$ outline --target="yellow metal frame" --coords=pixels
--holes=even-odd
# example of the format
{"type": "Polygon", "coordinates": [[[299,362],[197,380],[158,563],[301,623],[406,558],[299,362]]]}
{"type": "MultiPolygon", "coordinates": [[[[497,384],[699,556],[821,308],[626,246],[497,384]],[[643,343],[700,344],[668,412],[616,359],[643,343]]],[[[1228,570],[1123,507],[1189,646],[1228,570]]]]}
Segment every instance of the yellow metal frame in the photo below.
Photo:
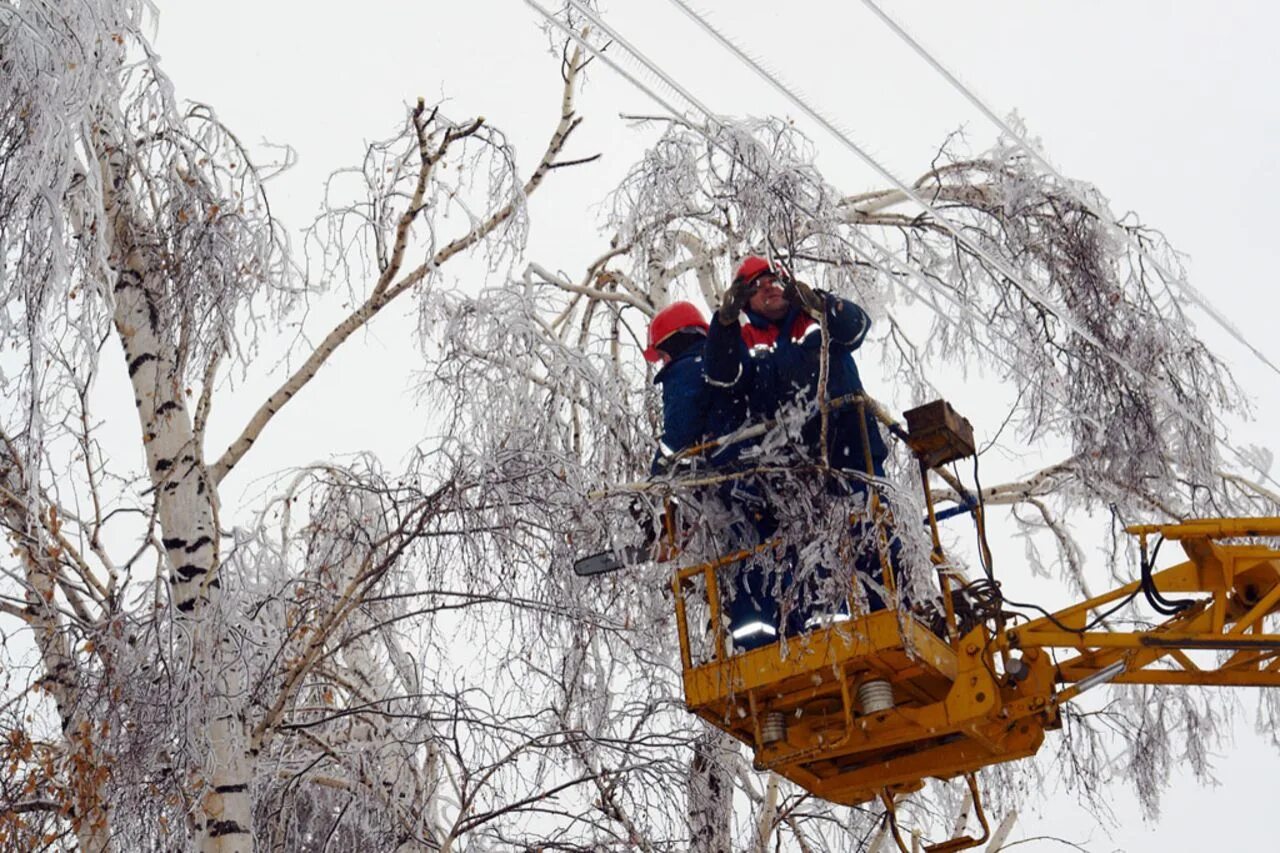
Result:
{"type": "MultiPolygon", "coordinates": [[[[945,619],[941,637],[907,613],[889,610],[868,614],[735,655],[723,626],[719,570],[781,545],[778,540],[675,571],[673,584],[686,702],[692,712],[751,747],[758,767],[775,771],[818,797],[841,804],[884,801],[899,848],[906,850],[893,817],[895,796],[921,789],[926,779],[966,776],[984,832],[980,839],[963,836],[926,848],[937,853],[974,848],[989,836],[973,773],[984,767],[1034,755],[1048,731],[1060,727],[1060,707],[1087,689],[1105,682],[1177,685],[1280,686],[1280,634],[1266,633],[1265,618],[1280,610],[1280,550],[1250,540],[1280,536],[1280,518],[1221,518],[1128,528],[1140,540],[1144,577],[1111,591],[1015,627],[1006,627],[1004,611],[988,613],[989,621],[960,634],[952,578],[963,580],[943,554],[929,481],[936,431],[955,459],[973,451],[953,425],[933,418],[919,437],[904,436],[918,458],[945,619]],[[1143,630],[1115,631],[1106,622],[1107,611],[1137,598],[1145,590],[1155,605],[1164,594],[1189,595],[1172,616],[1160,617],[1143,630]],[[708,655],[694,659],[686,599],[701,581],[708,606],[708,655]],[[1179,541],[1188,560],[1158,572],[1148,569],[1149,539],[1179,541]],[[872,707],[863,707],[862,688],[870,682],[882,682],[867,693],[872,707]],[[892,704],[883,703],[885,684],[892,693],[892,704]],[[1209,651],[1229,653],[1206,659],[1209,651]]],[[[884,580],[891,600],[896,578],[885,547],[893,521],[872,488],[870,507],[876,526],[884,580]]],[[[856,404],[867,471],[873,470],[864,414],[865,398],[855,394],[826,405],[856,404]]],[[[662,560],[679,554],[679,527],[668,505],[662,560]]],[[[990,566],[980,505],[972,510],[985,566],[990,566]]],[[[692,455],[719,443],[714,442],[687,450],[692,455]]]]}
{"type": "MultiPolygon", "coordinates": [[[[1280,634],[1264,633],[1265,617],[1280,610],[1280,551],[1262,544],[1223,541],[1280,536],[1280,519],[1217,519],[1130,528],[1144,546],[1152,535],[1180,542],[1189,559],[1150,577],[1157,592],[1194,595],[1194,604],[1142,631],[1086,630],[1099,613],[1142,590],[1138,580],[1040,619],[992,634],[982,624],[950,642],[904,613],[887,609],[733,656],[721,625],[718,571],[753,553],[744,551],[676,571],[673,579],[686,700],[689,710],[753,748],[757,766],[773,770],[823,799],[848,805],[920,789],[927,777],[950,778],[1036,753],[1047,730],[1058,728],[1060,706],[1099,682],[1239,686],[1280,686],[1280,634]],[[693,659],[685,597],[699,577],[704,583],[710,611],[710,652],[706,661],[693,659]],[[890,683],[894,700],[892,709],[864,712],[858,699],[858,688],[871,679],[890,683]],[[766,743],[765,716],[784,721],[784,736],[766,743]],[[1206,649],[1232,653],[1213,662],[1203,660],[1206,649]]],[[[955,622],[948,611],[949,633],[955,637],[955,622]]]]}
{"type": "MultiPolygon", "coordinates": [[[[1201,594],[1189,608],[1144,631],[1085,630],[1091,615],[1139,591],[1140,580],[1006,632],[1009,648],[1056,649],[1076,654],[1059,662],[1055,679],[1061,683],[1080,683],[1114,670],[1108,680],[1124,683],[1236,686],[1280,686],[1280,634],[1264,633],[1265,617],[1280,609],[1280,550],[1256,543],[1224,544],[1221,540],[1280,537],[1280,518],[1199,520],[1178,524],[1131,527],[1128,531],[1144,542],[1153,535],[1180,542],[1189,559],[1152,575],[1152,582],[1159,593],[1201,594]],[[1226,651],[1234,654],[1214,663],[1193,660],[1192,654],[1205,651],[1226,651]]],[[[1075,694],[1070,687],[1058,695],[1057,702],[1065,701],[1075,694]]]]}

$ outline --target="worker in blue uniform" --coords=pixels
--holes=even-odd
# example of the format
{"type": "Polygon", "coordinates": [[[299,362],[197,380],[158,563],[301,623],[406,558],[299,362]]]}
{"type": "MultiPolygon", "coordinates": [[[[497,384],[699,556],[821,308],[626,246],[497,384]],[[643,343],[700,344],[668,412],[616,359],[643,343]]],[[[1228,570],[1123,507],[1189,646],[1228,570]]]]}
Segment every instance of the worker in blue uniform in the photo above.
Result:
{"type": "MultiPolygon", "coordinates": [[[[705,376],[709,385],[746,396],[752,422],[776,419],[786,407],[800,405],[809,410],[791,457],[792,464],[825,463],[834,473],[829,486],[836,494],[866,500],[868,477],[882,477],[887,448],[870,408],[854,404],[828,410],[824,446],[822,417],[817,404],[824,348],[827,361],[826,401],[861,393],[863,388],[853,354],[861,345],[871,324],[868,315],[857,304],[814,289],[778,271],[763,257],[751,256],[742,261],[709,329],[705,349],[705,376]],[[825,349],[822,324],[826,321],[825,349]]],[[[812,590],[795,588],[791,556],[772,580],[747,577],[741,584],[753,593],[740,607],[741,619],[731,611],[730,628],[736,633],[745,629],[755,615],[776,613],[778,596],[788,596],[787,633],[800,633],[814,617],[830,613],[830,603],[815,602],[812,590]]],[[[855,558],[855,570],[864,581],[871,611],[885,607],[881,565],[874,526],[861,521],[852,525],[852,535],[862,543],[855,558]]],[[[777,528],[774,512],[749,509],[759,521],[757,539],[767,539],[777,528]]],[[[772,630],[756,630],[751,637],[734,638],[747,647],[771,641],[779,625],[775,622],[772,630]]],[[[830,575],[823,566],[809,574],[810,586],[819,585],[830,575]]],[[[891,542],[892,558],[896,558],[897,542],[891,542]]],[[[742,490],[759,493],[748,485],[742,490]]]]}

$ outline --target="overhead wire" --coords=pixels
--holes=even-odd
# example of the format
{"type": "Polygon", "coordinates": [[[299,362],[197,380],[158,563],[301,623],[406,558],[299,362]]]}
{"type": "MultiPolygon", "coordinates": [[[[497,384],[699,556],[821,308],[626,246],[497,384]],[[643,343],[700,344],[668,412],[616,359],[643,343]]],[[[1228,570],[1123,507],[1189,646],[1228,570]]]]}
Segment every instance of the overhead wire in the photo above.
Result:
{"type": "MultiPolygon", "coordinates": [[[[858,239],[873,246],[878,254],[874,256],[854,244],[845,236],[837,234],[836,238],[861,260],[873,266],[889,279],[898,281],[908,293],[932,310],[943,322],[953,326],[962,332],[966,331],[934,302],[887,267],[885,263],[892,263],[930,289],[937,289],[923,271],[869,234],[857,232],[858,239]]],[[[572,30],[533,0],[525,0],[528,4],[571,39],[598,58],[668,111],[673,117],[702,134],[707,141],[735,160],[740,165],[754,172],[754,167],[724,145],[670,102],[624,69],[603,51],[572,30]]],[[[567,0],[571,5],[623,49],[651,75],[688,102],[710,122],[727,126],[713,111],[635,47],[620,33],[587,7],[574,0],[567,0]]],[[[970,336],[971,341],[1009,371],[1027,383],[1033,382],[1016,362],[1006,357],[980,338],[970,336]]],[[[986,319],[954,293],[943,289],[937,291],[957,310],[971,320],[986,325],[986,319]]],[[[792,197],[785,201],[815,220],[819,216],[792,197]]],[[[992,334],[1015,350],[1019,348],[1018,342],[998,331],[992,329],[992,334]]],[[[1045,390],[1046,396],[1063,406],[1067,403],[1051,391],[1045,390]]],[[[771,161],[770,166],[778,166],[766,152],[759,152],[771,161]]]]}
{"type": "MultiPolygon", "coordinates": [[[[1250,457],[1217,433],[1213,425],[1202,420],[1162,388],[1147,381],[1146,374],[1105,344],[1066,311],[1012,268],[1005,259],[995,257],[984,247],[976,242],[937,208],[855,142],[843,131],[706,20],[683,0],[669,0],[705,32],[775,89],[897,189],[930,214],[934,220],[977,257],[993,267],[1022,293],[1094,347],[1098,352],[1141,383],[1190,424],[1195,425],[1248,467],[1258,471],[1264,478],[1280,489],[1280,484],[1267,472],[1261,471],[1250,457]]],[[[1215,414],[1210,413],[1216,422],[1221,423],[1215,414]]],[[[569,0],[576,7],[576,0],[569,0]]]]}
{"type": "MultiPolygon", "coordinates": [[[[674,117],[700,133],[710,142],[745,166],[750,166],[722,145],[705,129],[700,127],[685,113],[616,63],[599,48],[577,34],[533,0],[525,0],[544,18],[662,106],[674,117]]],[[[727,126],[708,106],[636,48],[628,40],[591,10],[575,0],[569,0],[570,4],[617,43],[650,74],[690,104],[710,122],[727,126]]],[[[903,262],[895,252],[864,233],[859,232],[858,237],[876,247],[881,254],[881,258],[873,258],[839,234],[839,239],[858,256],[892,278],[898,279],[882,262],[886,257],[930,288],[940,292],[959,310],[972,319],[978,317],[973,309],[945,288],[940,288],[909,261],[903,262]]],[[[1013,362],[1005,358],[979,338],[971,337],[973,342],[1025,381],[1030,381],[1028,376],[1013,362]]],[[[923,302],[945,322],[956,325],[955,320],[940,310],[936,304],[899,280],[907,291],[923,302]]],[[[1250,460],[1223,438],[1190,416],[1189,421],[1197,424],[1237,457],[1250,464],[1250,460]]],[[[1065,406],[1067,402],[1047,389],[1041,389],[1046,396],[1065,406]]],[[[993,333],[1016,350],[1019,344],[1001,333],[993,333]]],[[[814,215],[793,199],[785,200],[809,215],[814,215]]],[[[1264,472],[1259,473],[1279,488],[1279,484],[1264,472]]],[[[1154,389],[1159,396],[1169,399],[1158,389],[1154,389]]],[[[1174,402],[1175,410],[1185,411],[1174,402]]]]}
{"type": "MultiPolygon", "coordinates": [[[[625,79],[667,110],[673,117],[700,132],[705,138],[745,166],[750,166],[723,146],[710,134],[669,101],[621,67],[603,52],[567,27],[558,19],[533,0],[526,0],[542,17],[589,51],[625,79]]],[[[726,125],[709,107],[649,59],[616,30],[610,26],[591,10],[574,0],[567,0],[570,4],[604,32],[647,71],[697,110],[706,120],[715,124],[726,125]]],[[[885,266],[886,260],[893,262],[907,273],[921,280],[930,287],[935,286],[922,271],[909,261],[904,263],[892,250],[865,234],[859,233],[859,237],[877,248],[881,254],[879,258],[872,257],[842,236],[840,240],[860,258],[873,265],[884,274],[907,285],[885,266]]],[[[1054,621],[1053,616],[1036,605],[1004,599],[996,582],[990,592],[994,598],[993,604],[1002,601],[1007,605],[1038,610],[1054,621]]],[[[907,286],[908,291],[927,305],[945,321],[954,324],[954,320],[940,310],[938,306],[918,292],[907,286]]],[[[995,358],[1026,379],[1025,373],[977,338],[973,339],[995,358]]],[[[1137,590],[1131,595],[1114,607],[1096,617],[1085,629],[1097,624],[1130,602],[1136,594],[1137,590]]],[[[942,293],[959,308],[973,316],[972,309],[944,288],[942,293]]],[[[807,215],[814,215],[812,211],[807,211],[796,199],[785,199],[807,215]]],[[[1181,609],[1186,606],[1182,601],[1172,602],[1162,601],[1158,603],[1181,609]]],[[[1230,449],[1235,449],[1210,430],[1211,435],[1230,449]]],[[[988,575],[987,584],[995,580],[990,577],[989,564],[984,560],[988,575]]],[[[898,181],[899,189],[910,195],[910,191],[898,181]]],[[[683,8],[682,0],[671,0],[683,8]]],[[[1004,336],[1005,343],[1017,344],[1004,336]]],[[[1060,404],[1065,402],[1051,394],[1060,404]]],[[[1107,351],[1114,359],[1120,358],[1107,351]]],[[[1094,344],[1104,350],[1100,344],[1094,344]]]]}
{"type": "MultiPolygon", "coordinates": [[[[625,71],[609,57],[544,10],[533,0],[525,1],[578,44],[582,46],[666,109],[673,117],[700,131],[706,140],[733,158],[746,168],[754,170],[752,166],[700,128],[666,99],[625,71]]],[[[577,0],[567,1],[661,82],[689,102],[710,122],[720,123],[717,115],[630,44],[628,40],[577,0]]],[[[999,618],[1001,606],[1004,602],[999,583],[992,575],[989,548],[985,550],[984,568],[988,577],[967,585],[966,592],[976,611],[984,617],[999,618]]],[[[860,258],[869,262],[891,279],[898,278],[881,263],[886,258],[904,267],[904,271],[931,285],[924,273],[909,262],[903,264],[893,251],[868,235],[859,233],[859,237],[875,246],[882,256],[878,259],[873,258],[839,234],[839,240],[860,258]]],[[[1015,365],[982,341],[975,338],[975,342],[1025,380],[1030,381],[1015,365]]],[[[908,287],[909,291],[928,306],[946,322],[954,324],[954,319],[945,314],[932,301],[908,287]]],[[[972,308],[945,289],[941,292],[963,312],[976,315],[972,308]]],[[[807,210],[797,199],[787,198],[787,202],[811,217],[816,218],[816,213],[807,210]]],[[[1023,606],[1047,612],[1037,606],[1006,602],[1014,606],[1023,606]]],[[[985,533],[980,527],[979,534],[985,547],[985,533]]],[[[1061,406],[1065,402],[1050,394],[1061,406]]],[[[772,161],[769,166],[778,167],[772,161]]]]}
{"type": "MultiPolygon", "coordinates": [[[[724,126],[725,122],[704,103],[630,43],[625,37],[588,8],[573,0],[568,1],[625,50],[650,74],[690,104],[709,121],[724,126]]],[[[702,134],[709,142],[747,166],[735,153],[718,144],[714,137],[666,99],[638,80],[596,47],[574,32],[532,0],[527,0],[542,16],[662,106],[674,117],[702,134]]],[[[930,288],[938,288],[925,274],[908,261],[904,263],[895,252],[864,233],[859,232],[858,236],[876,247],[881,254],[880,258],[873,258],[840,235],[840,240],[860,258],[872,264],[883,273],[893,278],[898,278],[884,266],[883,260],[887,257],[930,288]]],[[[972,341],[1026,382],[1030,379],[1016,364],[1005,358],[978,337],[972,341]]],[[[907,290],[927,305],[945,322],[955,325],[955,321],[939,309],[937,305],[899,280],[907,290]]],[[[948,290],[941,288],[940,292],[963,313],[972,318],[977,318],[976,312],[948,290]]],[[[1240,452],[1215,433],[1209,433],[1238,457],[1244,458],[1240,452]]],[[[1065,406],[1065,400],[1052,392],[1042,389],[1048,397],[1065,406]]],[[[1006,336],[996,333],[998,337],[1016,349],[1019,345],[1006,336]]],[[[793,199],[786,200],[809,215],[814,215],[793,199]]],[[[1274,485],[1280,485],[1267,476],[1274,485]]]]}
{"type": "MultiPolygon", "coordinates": [[[[1058,179],[1070,193],[1073,182],[1068,180],[1019,132],[1005,120],[999,117],[973,89],[960,80],[954,73],[873,0],[862,0],[863,4],[896,35],[977,109],[1013,141],[1041,168],[1058,179]]],[[[1175,275],[1155,256],[1146,250],[1138,239],[1126,229],[1120,229],[1130,246],[1152,265],[1164,281],[1182,292],[1232,337],[1275,373],[1280,374],[1280,368],[1246,338],[1232,322],[1214,307],[1184,275],[1175,275]]],[[[1100,208],[1084,193],[1071,192],[1072,196],[1100,221],[1110,221],[1114,218],[1100,208]]]]}
{"type": "MultiPolygon", "coordinates": [[[[680,0],[672,0],[714,37],[765,78],[798,106],[816,118],[876,168],[900,190],[931,210],[959,241],[972,248],[974,244],[916,193],[802,101],[680,0]]],[[[651,75],[686,101],[707,120],[724,126],[725,122],[705,104],[649,58],[590,8],[575,0],[568,0],[570,5],[619,45],[651,75]]],[[[674,117],[700,132],[715,145],[716,140],[683,112],[643,83],[533,0],[525,1],[544,18],[670,112],[674,117]]],[[[895,252],[864,233],[859,232],[859,238],[873,244],[882,254],[881,260],[871,257],[841,237],[841,241],[861,258],[893,278],[898,278],[885,268],[882,259],[887,256],[906,272],[913,275],[928,287],[936,289],[937,285],[909,261],[903,262],[895,252]]],[[[1191,423],[1196,425],[1247,465],[1256,468],[1250,459],[1160,389],[1152,386],[1152,391],[1191,423]]],[[[1101,352],[1123,369],[1145,381],[1145,375],[1098,341],[1071,319],[1063,317],[1042,300],[1037,303],[1086,338],[1101,352]]],[[[989,345],[974,336],[973,341],[1025,381],[1030,379],[1015,363],[996,353],[989,345]]],[[[940,289],[946,299],[972,319],[981,319],[972,308],[946,289],[940,289]]],[[[1029,296],[1037,291],[1004,265],[1002,274],[1029,296]]],[[[927,305],[946,322],[956,323],[933,303],[908,287],[907,291],[927,305]]],[[[974,251],[994,266],[1001,266],[984,250],[974,251]]],[[[1019,343],[993,330],[996,336],[1016,349],[1019,343]]],[[[1047,396],[1064,406],[1066,401],[1047,391],[1047,396]]],[[[1264,472],[1259,473],[1280,489],[1280,484],[1264,472]]],[[[786,200],[810,215],[795,199],[786,200]]],[[[746,166],[732,151],[720,148],[746,166]]]]}

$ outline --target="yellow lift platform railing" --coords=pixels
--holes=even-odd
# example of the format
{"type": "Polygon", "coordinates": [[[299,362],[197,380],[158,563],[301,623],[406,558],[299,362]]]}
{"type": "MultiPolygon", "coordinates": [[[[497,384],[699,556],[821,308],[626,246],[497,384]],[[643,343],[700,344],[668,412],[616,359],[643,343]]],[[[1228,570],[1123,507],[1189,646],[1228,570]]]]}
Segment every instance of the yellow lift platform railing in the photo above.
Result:
{"type": "MultiPolygon", "coordinates": [[[[943,581],[947,629],[941,637],[907,611],[885,610],[859,616],[760,648],[735,654],[722,624],[721,575],[750,553],[740,552],[676,570],[673,581],[686,702],[691,712],[751,747],[758,768],[773,770],[819,798],[844,805],[881,799],[893,817],[894,796],[919,790],[927,778],[947,779],[967,774],[985,836],[958,838],[927,848],[938,853],[977,846],[987,837],[973,773],[984,767],[1036,754],[1047,731],[1060,727],[1059,707],[1091,687],[1105,682],[1237,686],[1280,686],[1280,634],[1265,633],[1264,618],[1280,609],[1280,550],[1248,540],[1280,536],[1280,518],[1204,520],[1129,528],[1143,554],[1140,580],[1036,620],[1006,629],[1000,608],[960,635],[947,581],[943,581]],[[1164,614],[1146,630],[1114,631],[1106,626],[1108,610],[1141,594],[1164,614]],[[1180,542],[1188,560],[1153,573],[1148,545],[1152,536],[1180,542]],[[705,628],[697,637],[691,632],[689,607],[696,606],[695,623],[705,628]],[[1164,594],[1189,594],[1193,597],[1169,602],[1164,594]],[[1231,653],[1209,661],[1206,650],[1231,653]]],[[[922,476],[932,466],[956,457],[944,449],[956,417],[944,403],[927,425],[906,437],[921,461],[922,476]]],[[[943,561],[934,523],[935,563],[943,561]]],[[[926,476],[922,478],[933,521],[932,501],[926,476]]],[[[890,587],[892,567],[882,560],[890,587]]]]}

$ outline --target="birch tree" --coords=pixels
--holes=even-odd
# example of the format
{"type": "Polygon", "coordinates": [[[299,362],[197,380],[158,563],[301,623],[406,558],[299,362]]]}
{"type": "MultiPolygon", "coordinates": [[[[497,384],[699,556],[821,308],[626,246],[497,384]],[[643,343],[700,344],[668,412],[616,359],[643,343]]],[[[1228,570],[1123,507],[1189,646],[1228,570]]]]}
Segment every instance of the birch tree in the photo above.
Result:
{"type": "Polygon", "coordinates": [[[224,450],[206,448],[205,429],[227,372],[252,366],[264,332],[299,314],[335,277],[307,281],[296,272],[262,187],[271,165],[257,162],[208,107],[180,103],[144,38],[148,5],[104,0],[69,7],[43,2],[1,4],[0,234],[5,400],[0,435],[0,510],[13,551],[4,564],[6,782],[0,807],[0,840],[24,848],[48,845],[94,851],[179,847],[206,850],[361,848],[447,848],[504,814],[511,791],[488,780],[515,759],[480,747],[435,748],[433,717],[459,728],[497,725],[473,712],[466,692],[442,693],[423,683],[423,661],[405,649],[406,625],[481,595],[465,585],[427,591],[401,574],[409,558],[435,538],[467,534],[450,520],[467,504],[484,505],[469,455],[440,446],[393,482],[369,464],[299,473],[248,530],[227,527],[219,487],[276,417],[353,335],[394,302],[418,299],[438,286],[447,263],[470,252],[517,253],[524,235],[527,199],[563,161],[561,154],[578,122],[573,102],[581,59],[565,54],[558,97],[548,91],[548,136],[535,166],[521,175],[508,140],[481,117],[454,121],[421,100],[407,112],[400,132],[366,151],[363,196],[333,210],[318,228],[367,245],[371,264],[341,283],[357,295],[354,309],[309,350],[224,450]],[[102,453],[93,405],[104,373],[124,377],[133,397],[143,469],[102,453]]]}
{"type": "MultiPolygon", "coordinates": [[[[41,1],[0,3],[0,264],[3,406],[0,410],[0,513],[12,550],[3,560],[0,842],[17,848],[268,850],[817,850],[865,847],[882,815],[821,803],[751,768],[749,756],[684,713],[667,566],[647,565],[587,583],[567,571],[573,558],[629,536],[637,495],[653,514],[672,495],[686,505],[690,559],[716,551],[722,522],[681,478],[645,479],[660,415],[640,353],[648,317],[679,296],[713,307],[742,254],[766,253],[804,279],[867,306],[882,331],[864,353],[919,401],[944,369],[988,370],[1012,389],[1006,441],[1065,447],[1055,464],[982,489],[988,506],[1007,506],[1012,527],[1053,534],[1038,567],[1063,565],[1068,585],[1085,585],[1073,515],[1103,506],[1115,521],[1271,510],[1275,497],[1220,454],[1212,413],[1245,409],[1226,369],[1192,333],[1176,294],[1134,248],[1177,262],[1155,232],[1091,213],[1102,200],[1093,188],[1043,175],[1006,139],[975,155],[949,141],[913,186],[932,211],[899,190],[835,189],[819,173],[811,144],[783,120],[636,121],[650,145],[581,231],[600,248],[580,270],[526,252],[527,198],[591,156],[570,150],[586,53],[558,43],[546,90],[547,133],[522,169],[512,142],[483,118],[450,118],[443,104],[409,104],[394,135],[370,145],[307,236],[324,260],[310,277],[299,271],[263,186],[274,165],[244,146],[209,107],[181,103],[144,38],[150,7],[131,0],[88,0],[69,9],[41,1]],[[228,507],[225,483],[284,409],[394,303],[420,311],[420,391],[438,419],[412,459],[392,470],[372,453],[280,474],[257,505],[228,507]],[[349,300],[346,316],[293,351],[276,390],[252,410],[226,447],[207,447],[210,413],[230,405],[227,378],[259,370],[328,287],[349,300]],[[115,387],[133,396],[135,460],[104,453],[102,395],[115,387]],[[483,286],[454,287],[447,271],[473,256],[493,270],[483,286]]],[[[1192,722],[1202,745],[1230,719],[1190,692],[1165,707],[1138,695],[1073,722],[1062,741],[1069,780],[1087,797],[1126,777],[1154,797],[1172,762],[1171,737],[1192,722]]],[[[810,561],[831,558],[846,516],[803,471],[784,477],[788,533],[815,545],[810,561]]],[[[913,515],[916,471],[897,447],[888,487],[913,515]]],[[[926,543],[906,532],[915,585],[927,595],[926,543]]],[[[946,820],[947,788],[918,800],[919,821],[946,820]]],[[[1031,769],[997,769],[988,784],[1014,792],[1031,769]]],[[[786,422],[763,442],[767,451],[786,445],[786,422]]]]}

